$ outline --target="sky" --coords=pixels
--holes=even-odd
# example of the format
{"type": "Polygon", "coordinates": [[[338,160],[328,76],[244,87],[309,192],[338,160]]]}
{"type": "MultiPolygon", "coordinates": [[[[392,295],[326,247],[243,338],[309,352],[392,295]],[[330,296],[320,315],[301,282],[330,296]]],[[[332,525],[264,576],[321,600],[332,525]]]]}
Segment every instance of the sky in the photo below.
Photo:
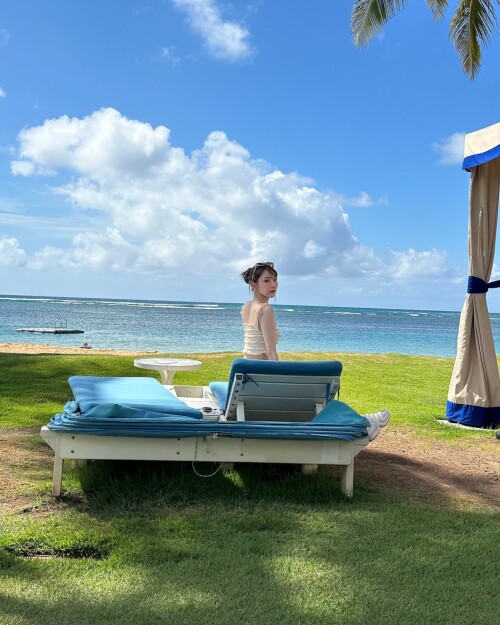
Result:
{"type": "MultiPolygon", "coordinates": [[[[460,310],[464,300],[468,270],[467,245],[469,174],[462,170],[464,134],[498,122],[500,38],[486,48],[480,73],[473,83],[463,73],[448,37],[449,15],[436,24],[424,2],[412,2],[364,49],[355,48],[350,32],[351,3],[328,0],[108,0],[20,0],[3,4],[0,16],[0,293],[8,294],[220,302],[239,302],[249,297],[239,273],[256,262],[273,261],[279,273],[278,304],[460,310]]],[[[490,310],[500,312],[500,294],[488,294],[490,310]]]]}

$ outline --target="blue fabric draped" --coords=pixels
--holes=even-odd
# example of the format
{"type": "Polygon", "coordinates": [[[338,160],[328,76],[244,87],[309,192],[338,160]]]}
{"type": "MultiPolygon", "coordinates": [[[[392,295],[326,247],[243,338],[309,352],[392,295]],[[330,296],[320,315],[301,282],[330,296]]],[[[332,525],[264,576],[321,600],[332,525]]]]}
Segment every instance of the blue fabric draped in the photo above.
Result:
{"type": "Polygon", "coordinates": [[[152,378],[103,378],[91,376],[74,376],[69,380],[74,394],[74,399],[66,403],[62,412],[54,416],[47,425],[52,431],[112,436],[157,437],[207,437],[220,436],[259,439],[308,440],[326,440],[337,439],[350,441],[367,436],[368,420],[342,401],[331,401],[312,421],[299,423],[255,421],[247,422],[218,422],[200,419],[200,411],[189,407],[152,378]]]}

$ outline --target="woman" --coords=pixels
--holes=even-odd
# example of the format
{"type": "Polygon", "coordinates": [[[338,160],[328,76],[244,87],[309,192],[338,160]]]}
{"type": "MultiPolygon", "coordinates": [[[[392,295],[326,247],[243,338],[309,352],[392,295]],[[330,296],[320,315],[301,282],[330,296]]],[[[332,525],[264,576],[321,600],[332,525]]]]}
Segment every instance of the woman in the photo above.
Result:
{"type": "Polygon", "coordinates": [[[273,360],[279,360],[276,347],[280,334],[276,327],[274,311],[268,304],[270,298],[275,297],[278,286],[277,273],[272,262],[260,262],[244,271],[241,275],[242,279],[248,284],[254,298],[244,304],[241,311],[244,333],[244,357],[250,359],[273,360]]]}

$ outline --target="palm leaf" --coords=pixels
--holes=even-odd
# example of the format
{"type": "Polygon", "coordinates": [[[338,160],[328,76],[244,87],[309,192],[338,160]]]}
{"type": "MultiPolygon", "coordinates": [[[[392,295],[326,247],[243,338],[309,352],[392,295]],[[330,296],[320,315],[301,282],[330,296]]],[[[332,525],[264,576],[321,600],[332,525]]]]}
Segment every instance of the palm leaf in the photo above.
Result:
{"type": "Polygon", "coordinates": [[[458,53],[463,71],[472,81],[481,67],[482,48],[488,44],[496,31],[495,11],[491,0],[461,0],[450,24],[449,36],[458,53]]]}
{"type": "Polygon", "coordinates": [[[430,9],[433,14],[434,21],[438,21],[438,20],[443,18],[448,5],[448,0],[426,0],[426,4],[430,9]]]}
{"type": "Polygon", "coordinates": [[[353,6],[351,17],[351,31],[354,42],[357,47],[361,47],[365,45],[382,29],[385,24],[405,6],[407,0],[356,0],[353,6]]]}

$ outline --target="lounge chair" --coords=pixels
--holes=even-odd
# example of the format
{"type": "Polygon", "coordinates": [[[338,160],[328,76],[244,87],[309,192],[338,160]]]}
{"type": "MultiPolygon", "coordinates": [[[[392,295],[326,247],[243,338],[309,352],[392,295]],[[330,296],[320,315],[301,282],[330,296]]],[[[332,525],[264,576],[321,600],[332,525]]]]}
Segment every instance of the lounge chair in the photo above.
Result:
{"type": "Polygon", "coordinates": [[[320,464],[342,466],[342,492],[352,497],[354,458],[369,442],[370,421],[338,399],[342,366],[340,362],[278,362],[238,359],[233,362],[228,383],[211,383],[209,387],[191,386],[172,386],[167,388],[154,379],[141,377],[124,378],[77,376],[68,379],[75,398],[41,430],[42,437],[55,451],[53,493],[57,497],[61,492],[64,459],[109,459],[271,463],[293,463],[303,465],[304,470],[311,470],[320,464]]]}

